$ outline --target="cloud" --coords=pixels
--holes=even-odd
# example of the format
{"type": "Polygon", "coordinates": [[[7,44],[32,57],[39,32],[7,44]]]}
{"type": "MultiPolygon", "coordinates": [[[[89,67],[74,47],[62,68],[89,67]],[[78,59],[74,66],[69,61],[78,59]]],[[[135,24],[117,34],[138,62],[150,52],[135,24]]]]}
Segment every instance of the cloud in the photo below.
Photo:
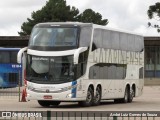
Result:
{"type": "Polygon", "coordinates": [[[18,34],[18,30],[19,32],[22,24],[22,23],[26,21],[29,16],[30,19],[32,11],[37,11],[37,10],[42,8],[42,6],[44,6],[46,2],[46,0],[34,0],[30,1],[26,0],[2,0],[0,6],[0,13],[1,17],[0,22],[0,36],[17,36],[18,34]]]}
{"type": "Polygon", "coordinates": [[[91,0],[82,0],[84,1],[80,0],[66,0],[67,4],[68,5],[73,6],[79,9],[81,11],[79,12],[83,12],[85,9],[89,8],[88,4],[90,4],[91,0]]]}
{"type": "MultiPolygon", "coordinates": [[[[137,32],[146,35],[159,35],[156,31],[155,29],[146,27],[149,20],[147,15],[147,11],[149,6],[154,4],[158,1],[156,0],[105,0],[82,0],[84,1],[76,0],[66,0],[68,5],[74,6],[80,10],[82,13],[85,9],[90,8],[99,13],[102,14],[103,19],[108,19],[109,21],[108,27],[109,26],[110,27],[128,30],[129,31],[137,32]]],[[[26,21],[29,16],[30,19],[32,11],[36,11],[42,8],[45,4],[47,0],[2,0],[0,6],[0,13],[1,17],[0,22],[0,36],[3,35],[18,35],[16,31],[20,31],[20,26],[21,28],[22,23],[26,21]]],[[[157,23],[157,20],[153,22],[157,23]]]]}
{"type": "MultiPolygon", "coordinates": [[[[152,35],[150,36],[157,35],[155,36],[159,35],[156,31],[156,30],[152,28],[148,28],[147,24],[149,20],[148,21],[147,11],[149,6],[154,4],[158,1],[156,0],[147,0],[143,1],[139,0],[97,0],[87,0],[87,2],[86,3],[82,2],[76,3],[77,2],[76,0],[71,4],[77,6],[80,10],[84,10],[85,8],[83,7],[89,8],[93,9],[93,10],[102,14],[103,18],[105,18],[109,20],[109,24],[107,25],[110,27],[122,29],[135,32],[139,32],[140,34],[147,35],[152,35]],[[87,7],[86,6],[87,3],[87,7]]],[[[67,0],[71,2],[73,0],[67,0]]]]}
{"type": "Polygon", "coordinates": [[[141,35],[148,36],[158,36],[159,33],[157,33],[157,30],[153,28],[149,28],[143,25],[140,26],[132,31],[135,31],[133,32],[140,33],[141,35]]]}
{"type": "Polygon", "coordinates": [[[47,0],[1,0],[0,8],[20,8],[18,7],[22,8],[26,8],[31,7],[41,6],[45,4],[47,0]]]}

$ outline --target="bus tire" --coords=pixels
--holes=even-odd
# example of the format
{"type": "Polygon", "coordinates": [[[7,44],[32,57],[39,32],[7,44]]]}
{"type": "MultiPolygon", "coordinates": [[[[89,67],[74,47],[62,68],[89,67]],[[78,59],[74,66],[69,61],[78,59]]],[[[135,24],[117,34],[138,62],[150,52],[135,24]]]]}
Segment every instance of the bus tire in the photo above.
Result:
{"type": "Polygon", "coordinates": [[[57,106],[62,102],[58,101],[52,101],[50,104],[54,106],[57,106]]]}
{"type": "Polygon", "coordinates": [[[39,105],[40,105],[44,107],[49,107],[51,104],[51,102],[49,101],[42,100],[38,100],[39,105]]]}
{"type": "Polygon", "coordinates": [[[89,87],[87,92],[87,96],[85,101],[80,101],[79,104],[80,106],[87,107],[91,106],[93,104],[94,92],[92,88],[90,87],[89,87]]]}
{"type": "Polygon", "coordinates": [[[129,90],[127,86],[125,90],[124,99],[123,97],[121,101],[123,102],[121,103],[127,103],[129,98],[129,90]]]}
{"type": "Polygon", "coordinates": [[[96,106],[100,104],[101,98],[101,88],[99,87],[96,88],[96,93],[93,100],[93,105],[96,106]]]}
{"type": "Polygon", "coordinates": [[[131,88],[129,91],[129,93],[128,102],[132,102],[133,100],[134,95],[134,91],[132,87],[131,88]]]}

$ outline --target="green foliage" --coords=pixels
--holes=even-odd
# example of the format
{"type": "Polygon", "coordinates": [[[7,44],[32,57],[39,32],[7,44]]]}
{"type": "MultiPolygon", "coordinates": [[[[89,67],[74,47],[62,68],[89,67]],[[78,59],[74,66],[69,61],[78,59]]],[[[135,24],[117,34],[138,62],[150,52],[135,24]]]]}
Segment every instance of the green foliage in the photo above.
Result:
{"type": "Polygon", "coordinates": [[[104,25],[108,24],[108,20],[106,19],[102,20],[102,17],[100,13],[96,13],[92,10],[90,9],[86,9],[83,13],[79,14],[79,10],[78,9],[74,7],[70,7],[69,5],[66,5],[66,1],[64,0],[49,0],[43,8],[35,12],[33,11],[31,15],[31,18],[27,18],[27,22],[24,22],[21,27],[21,31],[19,32],[18,32],[20,36],[30,35],[32,29],[35,24],[45,22],[61,22],[72,21],[87,22],[91,22],[97,24],[104,25]]]}
{"type": "Polygon", "coordinates": [[[108,24],[108,20],[106,19],[102,20],[102,15],[100,13],[96,13],[91,9],[86,9],[85,11],[78,16],[78,20],[81,22],[84,22],[85,24],[85,22],[98,24],[101,25],[107,25],[108,24]]]}
{"type": "MultiPolygon", "coordinates": [[[[149,6],[149,8],[147,12],[149,19],[154,19],[158,21],[160,21],[160,3],[158,2],[156,3],[154,4],[156,5],[153,5],[149,6]]],[[[157,32],[160,32],[160,28],[159,25],[156,24],[154,25],[153,26],[151,22],[148,22],[148,26],[151,27],[153,27],[157,29],[157,32]]]]}

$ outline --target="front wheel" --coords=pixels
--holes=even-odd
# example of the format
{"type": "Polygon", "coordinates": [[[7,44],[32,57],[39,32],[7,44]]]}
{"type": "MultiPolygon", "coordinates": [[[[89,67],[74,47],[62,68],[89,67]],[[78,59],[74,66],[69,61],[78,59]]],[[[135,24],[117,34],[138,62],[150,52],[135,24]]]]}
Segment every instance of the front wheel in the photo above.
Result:
{"type": "Polygon", "coordinates": [[[87,92],[87,96],[85,101],[80,101],[79,104],[80,106],[87,107],[92,105],[93,104],[93,100],[94,94],[93,89],[90,87],[89,87],[87,92]]]}

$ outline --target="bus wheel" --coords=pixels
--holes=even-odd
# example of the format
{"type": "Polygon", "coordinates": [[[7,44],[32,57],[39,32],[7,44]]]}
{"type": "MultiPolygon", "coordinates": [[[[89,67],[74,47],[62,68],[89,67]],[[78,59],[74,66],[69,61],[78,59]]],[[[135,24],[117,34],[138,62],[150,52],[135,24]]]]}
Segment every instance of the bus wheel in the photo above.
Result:
{"type": "Polygon", "coordinates": [[[51,104],[51,102],[50,101],[38,100],[38,102],[41,106],[45,107],[49,107],[51,104]]]}
{"type": "Polygon", "coordinates": [[[93,105],[95,105],[95,106],[100,104],[101,96],[101,91],[100,87],[97,87],[95,96],[94,97],[93,101],[93,105]]]}
{"type": "Polygon", "coordinates": [[[58,101],[52,101],[50,104],[54,106],[57,106],[62,102],[58,101]]]}
{"type": "Polygon", "coordinates": [[[122,97],[122,102],[125,103],[127,103],[129,98],[129,90],[126,86],[124,97],[123,99],[122,97]]]}
{"type": "Polygon", "coordinates": [[[133,100],[134,95],[134,91],[132,87],[129,92],[128,102],[132,102],[133,100]]]}
{"type": "Polygon", "coordinates": [[[94,93],[92,88],[90,87],[89,87],[87,92],[87,96],[85,101],[80,101],[79,104],[81,106],[87,107],[92,105],[93,101],[94,93]]]}

